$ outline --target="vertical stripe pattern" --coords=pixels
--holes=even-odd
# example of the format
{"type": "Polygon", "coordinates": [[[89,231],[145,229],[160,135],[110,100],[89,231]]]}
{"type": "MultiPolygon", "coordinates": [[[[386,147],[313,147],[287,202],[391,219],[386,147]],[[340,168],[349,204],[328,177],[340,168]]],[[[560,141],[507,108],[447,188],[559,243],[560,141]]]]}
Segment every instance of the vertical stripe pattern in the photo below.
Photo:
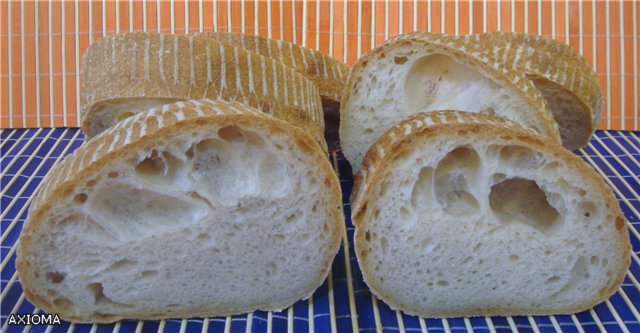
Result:
{"type": "Polygon", "coordinates": [[[605,112],[600,128],[638,130],[640,126],[638,64],[640,55],[638,49],[640,7],[636,1],[609,1],[597,0],[576,2],[567,0],[540,1],[412,0],[403,2],[378,0],[362,1],[216,1],[162,1],[156,0],[134,1],[54,1],[9,1],[0,3],[0,68],[1,78],[0,127],[80,126],[79,112],[81,87],[79,73],[83,54],[89,43],[105,35],[130,31],[160,31],[180,34],[199,31],[233,31],[286,40],[327,54],[352,65],[360,55],[399,33],[417,30],[463,34],[502,30],[539,34],[565,42],[585,57],[586,61],[596,69],[605,97],[605,112]]]}

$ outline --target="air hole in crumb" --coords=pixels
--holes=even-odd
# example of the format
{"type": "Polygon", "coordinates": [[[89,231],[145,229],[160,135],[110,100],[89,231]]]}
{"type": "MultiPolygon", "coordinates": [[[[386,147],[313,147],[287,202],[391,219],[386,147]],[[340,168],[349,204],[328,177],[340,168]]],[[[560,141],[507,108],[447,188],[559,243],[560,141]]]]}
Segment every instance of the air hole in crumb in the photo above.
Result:
{"type": "Polygon", "coordinates": [[[244,141],[244,136],[243,132],[239,127],[234,125],[230,125],[219,129],[218,132],[218,136],[222,139],[228,142],[235,142],[244,141]]]}
{"type": "Polygon", "coordinates": [[[438,287],[439,286],[441,286],[445,287],[449,285],[449,283],[447,281],[441,280],[437,282],[438,287]]]}
{"type": "Polygon", "coordinates": [[[380,240],[380,244],[382,252],[384,255],[388,254],[389,245],[387,240],[386,237],[381,237],[380,240]]]}
{"type": "Polygon", "coordinates": [[[509,258],[510,261],[515,262],[519,260],[519,256],[515,255],[510,255],[509,258]]]}
{"type": "Polygon", "coordinates": [[[209,234],[205,233],[201,233],[195,238],[199,241],[207,241],[211,238],[209,234]]]}
{"type": "Polygon", "coordinates": [[[73,304],[69,299],[62,297],[61,297],[53,300],[53,304],[58,307],[61,308],[67,308],[73,305],[73,304]]]}
{"type": "Polygon", "coordinates": [[[370,241],[371,237],[370,231],[367,231],[365,234],[365,239],[367,242],[370,241]]]}
{"type": "Polygon", "coordinates": [[[369,135],[371,135],[375,132],[372,129],[368,128],[364,130],[364,134],[369,135]]]}
{"type": "Polygon", "coordinates": [[[556,224],[559,219],[560,215],[554,207],[549,204],[546,193],[539,187],[535,181],[521,178],[512,178],[501,182],[491,187],[489,198],[490,207],[496,214],[499,218],[505,222],[520,222],[528,225],[542,232],[548,231],[556,224]]]}
{"type": "Polygon", "coordinates": [[[83,193],[80,193],[75,196],[73,200],[74,200],[74,202],[78,204],[81,204],[85,203],[88,197],[87,194],[83,193]]]}
{"type": "Polygon", "coordinates": [[[394,60],[395,64],[400,64],[398,65],[406,63],[408,60],[408,58],[403,56],[399,56],[401,57],[395,57],[394,60]]]}
{"type": "MultiPolygon", "coordinates": [[[[285,236],[282,234],[276,234],[273,236],[276,241],[283,241],[285,240],[285,236]]],[[[309,238],[309,235],[307,234],[303,234],[303,239],[305,239],[305,240],[309,238]]]]}
{"type": "Polygon", "coordinates": [[[93,179],[94,180],[91,180],[86,183],[87,187],[92,187],[96,185],[97,184],[97,180],[93,179]]]}
{"type": "Polygon", "coordinates": [[[553,283],[559,280],[561,278],[557,276],[553,276],[549,278],[545,281],[545,284],[548,284],[553,283]]]}
{"type": "Polygon", "coordinates": [[[63,281],[65,277],[65,274],[60,272],[47,272],[46,275],[47,279],[54,283],[59,283],[63,281]]]}
{"type": "Polygon", "coordinates": [[[108,175],[109,178],[117,178],[119,176],[118,172],[109,172],[108,175]]]}

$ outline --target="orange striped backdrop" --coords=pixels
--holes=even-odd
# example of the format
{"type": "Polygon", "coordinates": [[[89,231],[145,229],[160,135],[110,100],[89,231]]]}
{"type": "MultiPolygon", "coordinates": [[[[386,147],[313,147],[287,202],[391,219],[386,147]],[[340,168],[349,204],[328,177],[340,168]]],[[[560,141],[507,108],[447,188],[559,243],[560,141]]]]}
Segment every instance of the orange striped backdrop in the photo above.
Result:
{"type": "Polygon", "coordinates": [[[566,0],[544,1],[439,1],[276,1],[163,1],[104,0],[90,1],[13,1],[0,3],[1,92],[0,127],[54,127],[79,125],[79,68],[83,52],[91,42],[105,35],[128,31],[157,31],[181,33],[196,31],[237,31],[291,41],[326,53],[351,64],[361,55],[395,34],[416,30],[464,34],[496,30],[525,32],[544,35],[568,43],[583,55],[597,71],[603,89],[606,103],[601,128],[635,130],[640,126],[638,97],[640,93],[638,78],[639,55],[638,46],[640,6],[636,1],[570,1],[566,0]]]}

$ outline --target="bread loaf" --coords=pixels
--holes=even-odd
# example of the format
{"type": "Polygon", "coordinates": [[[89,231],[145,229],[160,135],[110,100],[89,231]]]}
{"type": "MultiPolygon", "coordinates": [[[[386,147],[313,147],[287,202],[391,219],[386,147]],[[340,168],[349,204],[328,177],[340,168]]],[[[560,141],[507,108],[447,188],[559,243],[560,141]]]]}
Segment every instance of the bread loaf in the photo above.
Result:
{"type": "Polygon", "coordinates": [[[343,218],[339,182],[324,152],[308,133],[284,121],[237,102],[203,100],[179,102],[141,112],[119,123],[86,143],[50,171],[33,203],[19,239],[16,266],[25,296],[37,307],[71,321],[86,322],[110,322],[124,318],[153,319],[237,314],[257,310],[278,310],[310,295],[325,279],[339,247],[343,218]]]}
{"type": "Polygon", "coordinates": [[[583,58],[568,45],[542,36],[510,32],[491,32],[482,34],[462,37],[467,40],[477,44],[486,51],[487,55],[518,72],[525,74],[543,94],[558,125],[564,146],[572,150],[585,146],[598,126],[603,110],[603,98],[596,74],[583,58]]]}
{"type": "Polygon", "coordinates": [[[124,33],[103,38],[92,44],[87,50],[83,58],[82,80],[83,88],[81,103],[82,107],[82,129],[88,137],[92,137],[131,115],[149,108],[181,100],[208,98],[242,102],[295,125],[307,129],[321,145],[326,148],[324,137],[324,124],[321,101],[316,87],[312,82],[289,67],[271,59],[232,46],[221,44],[210,38],[194,36],[184,36],[155,33],[124,33]]]}
{"type": "Polygon", "coordinates": [[[203,36],[214,39],[224,44],[232,45],[264,56],[291,67],[312,81],[317,85],[323,103],[339,102],[349,73],[349,66],[323,53],[282,40],[274,40],[258,36],[232,32],[206,32],[192,34],[198,36],[203,36]]]}
{"type": "Polygon", "coordinates": [[[376,48],[359,59],[352,69],[341,104],[341,120],[340,129],[341,145],[354,170],[358,170],[364,154],[377,138],[398,121],[414,113],[446,109],[493,114],[515,121],[548,137],[554,142],[560,142],[558,128],[540,93],[527,78],[486,56],[484,50],[462,39],[427,33],[409,33],[397,37],[376,48]]]}
{"type": "Polygon", "coordinates": [[[613,294],[621,284],[630,259],[630,246],[625,219],[612,192],[590,166],[552,141],[512,122],[488,115],[451,111],[414,114],[391,128],[368,151],[352,192],[352,216],[355,227],[355,249],[365,281],[374,293],[392,307],[408,314],[430,317],[566,314],[588,309],[613,294]]]}

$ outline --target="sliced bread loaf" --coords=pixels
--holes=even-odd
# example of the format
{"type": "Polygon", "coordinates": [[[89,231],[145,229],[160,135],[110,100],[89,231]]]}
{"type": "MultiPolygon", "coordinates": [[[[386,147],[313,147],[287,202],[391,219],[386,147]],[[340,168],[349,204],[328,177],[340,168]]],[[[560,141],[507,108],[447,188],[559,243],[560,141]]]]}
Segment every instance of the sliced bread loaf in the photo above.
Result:
{"type": "Polygon", "coordinates": [[[250,35],[233,32],[207,32],[205,33],[195,33],[192,35],[203,36],[214,39],[222,43],[235,46],[261,55],[275,60],[276,62],[284,64],[293,68],[301,74],[305,76],[316,84],[324,103],[332,102],[336,103],[340,101],[345,83],[346,83],[349,72],[349,66],[321,52],[306,48],[293,43],[281,40],[274,40],[254,35],[250,35]]]}
{"type": "Polygon", "coordinates": [[[437,34],[423,33],[408,33],[390,40],[365,55],[353,66],[341,105],[340,137],[343,150],[354,170],[358,170],[365,153],[375,140],[398,121],[414,113],[446,109],[495,114],[517,122],[551,138],[552,141],[560,142],[558,128],[540,93],[527,78],[486,56],[483,49],[462,39],[437,34]]]}
{"type": "Polygon", "coordinates": [[[408,313],[427,317],[532,315],[572,313],[590,308],[613,294],[621,284],[630,259],[630,247],[626,221],[613,194],[598,174],[579,158],[550,140],[512,122],[486,115],[452,111],[414,114],[390,129],[368,151],[352,192],[355,249],[365,281],[374,293],[392,307],[408,313]]]}
{"type": "Polygon", "coordinates": [[[210,38],[194,36],[184,36],[155,33],[124,33],[103,38],[92,44],[83,57],[82,129],[88,137],[92,137],[112,126],[128,116],[149,108],[181,100],[208,98],[242,102],[309,131],[321,145],[325,148],[323,111],[317,88],[314,83],[282,63],[239,48],[219,43],[210,38]]]}
{"type": "Polygon", "coordinates": [[[563,145],[571,150],[583,147],[587,144],[592,134],[596,130],[603,111],[603,98],[596,74],[583,58],[568,45],[542,36],[508,32],[493,32],[463,37],[477,44],[486,51],[487,55],[518,72],[525,73],[544,96],[555,119],[558,124],[563,145]]]}
{"type": "Polygon", "coordinates": [[[343,219],[339,182],[324,152],[308,133],[288,123],[237,102],[203,100],[179,102],[142,112],[119,123],[86,143],[50,171],[32,205],[19,240],[16,267],[26,297],[37,307],[71,321],[88,322],[110,322],[123,318],[160,318],[228,315],[257,310],[278,310],[310,295],[323,281],[338,250],[343,219]]]}

